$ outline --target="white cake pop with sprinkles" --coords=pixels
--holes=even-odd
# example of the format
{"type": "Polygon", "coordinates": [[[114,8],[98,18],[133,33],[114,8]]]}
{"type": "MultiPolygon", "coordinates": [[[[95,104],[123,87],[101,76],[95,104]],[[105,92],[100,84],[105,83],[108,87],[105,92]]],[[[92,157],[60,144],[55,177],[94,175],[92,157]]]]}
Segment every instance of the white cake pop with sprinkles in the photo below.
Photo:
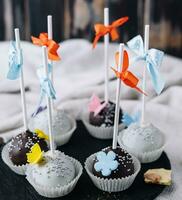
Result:
{"type": "Polygon", "coordinates": [[[163,145],[163,136],[160,130],[151,124],[149,124],[144,127],[142,127],[136,123],[132,123],[127,129],[123,131],[122,142],[124,145],[130,148],[134,151],[139,152],[149,152],[159,148],[163,145]]]}
{"type": "MultiPolygon", "coordinates": [[[[52,115],[52,123],[53,135],[55,136],[60,134],[64,134],[71,130],[72,126],[71,122],[69,118],[63,110],[60,110],[54,109],[52,115]]],[[[33,116],[29,122],[29,129],[33,131],[33,130],[38,129],[39,129],[45,132],[46,133],[48,133],[48,124],[47,113],[47,109],[44,110],[35,115],[35,117],[34,118],[33,116]]]]}
{"type": "Polygon", "coordinates": [[[53,157],[49,155],[50,152],[45,153],[43,157],[43,161],[40,163],[36,164],[32,166],[32,177],[35,181],[38,184],[42,186],[58,187],[66,185],[72,181],[74,179],[75,175],[75,168],[72,162],[63,154],[58,151],[55,151],[53,157]]]}

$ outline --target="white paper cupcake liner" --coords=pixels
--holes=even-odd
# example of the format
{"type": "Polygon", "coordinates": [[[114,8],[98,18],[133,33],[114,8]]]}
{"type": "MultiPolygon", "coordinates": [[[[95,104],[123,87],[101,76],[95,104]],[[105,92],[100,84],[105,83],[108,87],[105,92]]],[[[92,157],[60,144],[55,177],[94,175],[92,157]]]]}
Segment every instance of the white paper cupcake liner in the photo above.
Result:
{"type": "MultiPolygon", "coordinates": [[[[7,166],[13,171],[17,174],[21,175],[25,175],[25,174],[27,167],[30,164],[22,165],[14,165],[9,156],[9,152],[8,149],[10,142],[5,145],[4,146],[1,153],[2,159],[7,166]]],[[[56,150],[57,146],[54,142],[54,147],[56,150]]],[[[48,146],[49,148],[49,144],[48,142],[48,146]]]]}
{"type": "Polygon", "coordinates": [[[63,145],[67,143],[68,143],[74,132],[76,128],[76,121],[73,117],[69,116],[68,117],[71,123],[71,129],[67,132],[63,134],[61,133],[58,135],[54,135],[54,139],[58,147],[59,146],[63,145]]]}
{"type": "MultiPolygon", "coordinates": [[[[77,183],[83,171],[83,168],[80,162],[73,158],[66,155],[63,156],[66,156],[72,162],[75,167],[76,175],[74,179],[71,182],[64,186],[56,187],[48,187],[37,184],[33,178],[31,173],[32,169],[31,165],[30,164],[27,168],[26,174],[26,178],[28,181],[34,188],[38,193],[39,195],[50,198],[55,198],[64,196],[68,194],[73,190],[77,183]]],[[[65,154],[63,153],[59,152],[62,154],[65,154]]]]}
{"type": "Polygon", "coordinates": [[[93,168],[93,164],[96,154],[97,153],[93,154],[87,158],[85,164],[85,168],[89,176],[96,187],[101,190],[109,192],[119,192],[125,190],[131,186],[135,179],[137,175],[140,170],[141,166],[139,160],[133,156],[132,156],[134,164],[134,174],[131,175],[127,177],[118,179],[113,179],[101,178],[94,175],[93,174],[92,170],[93,168]]]}
{"type": "Polygon", "coordinates": [[[119,133],[118,138],[118,142],[121,148],[125,149],[127,151],[138,158],[139,159],[141,163],[148,163],[158,160],[161,155],[164,149],[166,141],[164,134],[161,133],[163,137],[163,145],[159,148],[155,150],[147,152],[138,152],[135,150],[124,145],[122,140],[123,132],[123,131],[119,133]]]}
{"type": "Polygon", "coordinates": [[[3,147],[1,155],[2,157],[2,159],[7,166],[13,171],[17,174],[21,175],[25,175],[25,172],[27,168],[28,164],[24,165],[20,165],[18,166],[13,164],[11,160],[10,160],[8,148],[9,147],[9,143],[8,143],[3,147]]]}
{"type": "MultiPolygon", "coordinates": [[[[101,139],[112,139],[113,137],[113,133],[114,127],[103,127],[95,126],[89,123],[88,115],[90,114],[87,113],[83,114],[82,119],[82,120],[90,135],[91,135],[96,138],[101,139]]],[[[120,131],[124,129],[125,127],[125,125],[123,124],[119,124],[118,130],[120,131]]]]}

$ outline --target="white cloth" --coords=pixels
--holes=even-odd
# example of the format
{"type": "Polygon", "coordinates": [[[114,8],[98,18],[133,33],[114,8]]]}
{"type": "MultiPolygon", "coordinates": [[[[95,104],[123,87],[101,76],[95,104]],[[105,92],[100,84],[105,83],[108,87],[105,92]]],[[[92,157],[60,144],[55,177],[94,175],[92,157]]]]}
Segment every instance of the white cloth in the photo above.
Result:
{"type": "MultiPolygon", "coordinates": [[[[86,105],[93,92],[103,98],[104,84],[104,73],[103,44],[98,44],[96,49],[92,50],[91,44],[84,40],[75,39],[66,41],[62,43],[59,52],[61,56],[62,60],[54,63],[54,78],[55,88],[57,92],[57,97],[56,104],[58,108],[62,108],[73,114],[78,120],[81,116],[82,110],[86,105]]],[[[181,104],[182,100],[182,60],[166,55],[162,64],[161,71],[166,81],[166,86],[163,92],[160,96],[156,96],[152,88],[151,81],[147,77],[147,87],[146,91],[149,95],[146,110],[147,118],[156,126],[165,133],[167,140],[167,144],[165,149],[172,163],[173,175],[173,182],[172,186],[166,188],[162,194],[156,200],[177,200],[182,199],[182,175],[181,171],[182,165],[182,159],[181,155],[182,149],[181,139],[182,121],[182,108],[181,104]]],[[[0,80],[0,135],[6,142],[12,135],[17,134],[22,125],[22,119],[20,95],[12,92],[19,90],[19,81],[13,81],[5,80],[5,75],[8,69],[8,59],[7,55],[9,43],[3,41],[0,45],[0,57],[1,63],[0,70],[0,80]]],[[[24,69],[25,85],[31,89],[26,92],[27,106],[29,117],[34,110],[39,97],[39,82],[36,75],[35,67],[41,65],[41,48],[26,42],[22,42],[22,46],[24,57],[24,69]]],[[[140,106],[140,94],[122,84],[121,89],[121,105],[123,110],[130,113],[134,111],[137,106],[140,106]]],[[[115,44],[110,45],[109,66],[114,66],[114,54],[119,46],[115,44]]],[[[143,67],[143,63],[142,62],[131,66],[131,71],[141,77],[143,67]]],[[[116,79],[109,82],[110,99],[115,100],[116,79]]],[[[109,68],[110,78],[114,77],[113,73],[109,68]]]]}

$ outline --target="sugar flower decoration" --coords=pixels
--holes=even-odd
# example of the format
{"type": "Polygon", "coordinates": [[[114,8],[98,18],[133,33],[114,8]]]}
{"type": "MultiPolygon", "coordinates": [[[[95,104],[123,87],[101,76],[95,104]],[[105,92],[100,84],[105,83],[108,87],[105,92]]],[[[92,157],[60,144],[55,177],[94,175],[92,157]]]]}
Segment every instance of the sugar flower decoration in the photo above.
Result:
{"type": "Polygon", "coordinates": [[[31,151],[25,155],[27,155],[27,162],[31,164],[35,164],[40,162],[41,161],[42,161],[43,156],[43,152],[42,152],[40,147],[38,143],[36,143],[31,147],[31,151]]]}
{"type": "Polygon", "coordinates": [[[101,151],[97,153],[96,158],[99,161],[95,163],[94,168],[97,172],[101,172],[103,176],[107,176],[111,175],[111,172],[117,169],[119,164],[117,160],[115,160],[116,158],[116,154],[112,151],[110,151],[107,153],[101,151]]]}
{"type": "Polygon", "coordinates": [[[34,129],[36,130],[34,131],[37,135],[38,137],[46,140],[49,140],[49,136],[45,134],[42,130],[38,129],[34,129]]]}

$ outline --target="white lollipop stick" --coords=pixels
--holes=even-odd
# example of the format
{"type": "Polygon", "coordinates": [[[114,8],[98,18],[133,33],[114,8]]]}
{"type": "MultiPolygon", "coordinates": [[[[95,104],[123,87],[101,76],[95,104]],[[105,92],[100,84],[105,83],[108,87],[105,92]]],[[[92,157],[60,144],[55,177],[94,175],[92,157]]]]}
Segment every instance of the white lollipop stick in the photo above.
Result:
{"type": "MultiPolygon", "coordinates": [[[[116,98],[115,116],[114,123],[114,127],[113,140],[112,149],[116,149],[117,147],[117,141],[118,133],[119,117],[120,101],[120,93],[121,81],[118,77],[117,82],[116,98]]],[[[124,45],[122,42],[119,46],[119,62],[117,67],[119,68],[117,69],[120,73],[122,65],[123,61],[123,57],[124,45]]]]}
{"type": "MultiPolygon", "coordinates": [[[[23,116],[23,120],[25,132],[28,128],[27,112],[26,105],[25,89],[24,86],[24,78],[23,69],[21,66],[20,75],[20,84],[21,98],[22,106],[23,116]]],[[[20,38],[19,29],[17,28],[15,28],[15,34],[16,48],[19,53],[19,56],[21,52],[19,51],[21,51],[20,38]]]]}
{"type": "Polygon", "coordinates": [[[150,0],[145,0],[144,11],[144,24],[149,24],[150,22],[150,0]]]}
{"type": "MultiPolygon", "coordinates": [[[[52,19],[52,15],[48,15],[47,18],[47,23],[48,35],[48,39],[53,39],[53,32],[52,19]]],[[[52,68],[52,72],[50,74],[50,78],[53,85],[54,85],[54,80],[53,75],[54,77],[53,72],[53,64],[52,60],[49,60],[50,65],[51,63],[52,68]]],[[[53,111],[53,108],[54,104],[52,98],[51,101],[51,105],[53,111]]]]}
{"type": "Polygon", "coordinates": [[[53,37],[52,23],[52,15],[48,15],[47,18],[48,32],[48,39],[52,39],[53,37]]]}
{"type": "MultiPolygon", "coordinates": [[[[145,29],[144,40],[144,50],[146,54],[149,48],[149,25],[145,25],[145,29]]],[[[141,121],[141,126],[145,126],[145,118],[146,102],[146,98],[144,94],[142,94],[142,106],[141,121]]],[[[146,88],[146,66],[144,66],[143,71],[143,79],[142,88],[144,92],[146,88]]]]}
{"type": "MultiPolygon", "coordinates": [[[[53,136],[52,127],[52,111],[51,104],[51,100],[47,95],[47,100],[48,116],[48,127],[49,133],[50,147],[51,153],[53,156],[54,148],[53,136]]],[[[42,60],[45,71],[45,75],[48,79],[48,68],[47,55],[47,51],[46,46],[43,46],[42,49],[42,56],[43,60],[42,60]]]]}
{"type": "MultiPolygon", "coordinates": [[[[104,38],[104,58],[105,74],[105,91],[104,95],[105,101],[107,104],[109,100],[109,96],[108,92],[109,94],[108,83],[108,78],[109,80],[108,75],[108,55],[109,39],[109,33],[105,35],[104,38]]],[[[104,25],[107,26],[109,25],[109,10],[108,8],[104,8],[104,25]]]]}
{"type": "MultiPolygon", "coordinates": [[[[48,15],[47,18],[47,23],[48,35],[48,39],[53,39],[53,35],[52,22],[52,15],[48,15]]],[[[50,79],[51,77],[52,85],[53,83],[53,68],[51,74],[51,75],[50,79]]],[[[53,63],[52,60],[49,60],[49,62],[52,66],[53,63]]]]}

